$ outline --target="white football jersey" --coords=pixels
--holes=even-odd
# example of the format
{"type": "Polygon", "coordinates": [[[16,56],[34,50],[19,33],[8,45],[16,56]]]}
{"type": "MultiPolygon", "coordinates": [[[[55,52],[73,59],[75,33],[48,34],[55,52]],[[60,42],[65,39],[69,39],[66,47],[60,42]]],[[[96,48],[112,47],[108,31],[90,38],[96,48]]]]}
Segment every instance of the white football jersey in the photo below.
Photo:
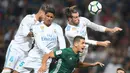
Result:
{"type": "Polygon", "coordinates": [[[96,24],[92,22],[86,18],[84,17],[80,17],[79,20],[79,24],[76,26],[68,24],[67,25],[65,29],[65,35],[70,43],[71,48],[73,45],[73,40],[75,36],[80,36],[85,37],[85,39],[86,43],[91,44],[93,44],[91,42],[95,41],[93,40],[89,40],[88,38],[87,31],[87,27],[89,27],[94,30],[96,31],[105,32],[106,27],[99,25],[96,24]]]}
{"type": "MultiPolygon", "coordinates": [[[[14,37],[13,41],[14,43],[20,45],[18,46],[25,47],[20,49],[24,51],[29,51],[31,47],[32,43],[32,41],[31,37],[27,37],[28,34],[31,30],[32,25],[33,25],[39,21],[36,22],[35,14],[31,14],[33,15],[26,15],[21,22],[15,36],[14,37]]],[[[19,49],[19,48],[18,47],[18,49],[19,49]]]]}
{"type": "Polygon", "coordinates": [[[57,24],[56,23],[52,23],[49,27],[42,23],[38,23],[40,24],[34,25],[32,30],[33,30],[34,37],[35,39],[35,43],[36,43],[34,48],[29,52],[29,56],[34,57],[39,57],[36,55],[40,55],[43,56],[43,53],[48,53],[52,50],[54,50],[58,48],[58,45],[60,49],[62,49],[66,48],[66,45],[65,40],[63,35],[63,31],[61,27],[57,24]],[[37,53],[35,52],[39,52],[40,53],[37,53]],[[35,55],[33,54],[35,53],[35,55]]]}

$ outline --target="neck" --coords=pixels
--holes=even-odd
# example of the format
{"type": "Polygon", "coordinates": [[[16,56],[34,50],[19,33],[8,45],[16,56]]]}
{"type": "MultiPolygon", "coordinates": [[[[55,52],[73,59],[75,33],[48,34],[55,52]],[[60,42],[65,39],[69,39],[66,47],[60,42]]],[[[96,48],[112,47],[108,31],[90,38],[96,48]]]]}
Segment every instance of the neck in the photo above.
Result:
{"type": "Polygon", "coordinates": [[[72,50],[73,50],[75,54],[78,54],[78,52],[77,48],[73,46],[72,50]]]}
{"type": "Polygon", "coordinates": [[[38,12],[35,16],[36,20],[38,21],[40,16],[38,12]]]}
{"type": "Polygon", "coordinates": [[[48,27],[52,24],[47,24],[44,22],[43,23],[48,27]]]}
{"type": "Polygon", "coordinates": [[[73,23],[68,21],[68,23],[71,25],[75,25],[73,23]]]}

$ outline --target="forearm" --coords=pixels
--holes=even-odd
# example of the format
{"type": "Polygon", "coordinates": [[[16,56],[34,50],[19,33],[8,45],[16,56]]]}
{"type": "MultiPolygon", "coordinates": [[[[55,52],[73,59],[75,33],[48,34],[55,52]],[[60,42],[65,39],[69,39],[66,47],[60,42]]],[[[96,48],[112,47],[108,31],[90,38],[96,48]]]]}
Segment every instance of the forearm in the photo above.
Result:
{"type": "Polygon", "coordinates": [[[63,35],[59,36],[61,35],[58,35],[59,47],[61,49],[67,48],[66,47],[65,39],[63,35]]]}
{"type": "Polygon", "coordinates": [[[81,63],[80,62],[79,67],[90,67],[97,66],[93,63],[89,63],[85,62],[86,63],[81,63]]]}
{"type": "Polygon", "coordinates": [[[87,26],[96,31],[102,32],[105,32],[106,29],[107,28],[101,25],[96,24],[92,22],[91,22],[89,26],[87,26]]]}
{"type": "Polygon", "coordinates": [[[52,50],[50,53],[46,54],[45,53],[42,59],[42,64],[43,66],[46,65],[48,59],[51,58],[55,58],[54,53],[52,50]]]}
{"type": "Polygon", "coordinates": [[[60,42],[59,44],[61,50],[62,49],[66,48],[66,45],[64,37],[63,39],[59,39],[59,43],[60,42]]]}
{"type": "Polygon", "coordinates": [[[112,28],[107,28],[106,27],[105,32],[112,32],[112,28]]]}
{"type": "Polygon", "coordinates": [[[97,45],[97,41],[93,40],[85,39],[86,44],[97,45]]]}
{"type": "Polygon", "coordinates": [[[48,58],[49,60],[49,55],[48,54],[44,54],[43,58],[42,59],[42,66],[45,66],[47,62],[48,58]]]}

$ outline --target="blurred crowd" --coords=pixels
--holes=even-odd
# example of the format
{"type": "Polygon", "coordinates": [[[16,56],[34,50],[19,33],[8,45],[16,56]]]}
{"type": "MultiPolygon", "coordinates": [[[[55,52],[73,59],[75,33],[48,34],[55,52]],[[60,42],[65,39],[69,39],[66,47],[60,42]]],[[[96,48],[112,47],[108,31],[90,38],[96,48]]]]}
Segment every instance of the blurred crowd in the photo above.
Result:
{"type": "MultiPolygon", "coordinates": [[[[111,45],[109,47],[105,48],[106,47],[92,46],[90,45],[88,54],[85,60],[85,61],[90,62],[100,61],[104,63],[105,65],[105,67],[96,67],[82,68],[80,69],[80,73],[116,73],[116,69],[120,67],[124,68],[127,72],[128,73],[130,73],[130,0],[98,0],[102,5],[103,6],[102,11],[100,14],[96,15],[95,16],[90,14],[88,11],[88,4],[93,0],[0,0],[0,72],[3,67],[6,51],[11,40],[15,34],[22,18],[27,14],[32,14],[37,12],[39,8],[42,3],[48,3],[54,5],[54,6],[56,10],[56,17],[54,21],[55,22],[62,26],[63,30],[65,28],[66,24],[66,19],[64,18],[63,9],[65,7],[71,6],[73,5],[77,5],[80,15],[85,17],[98,24],[101,25],[112,28],[117,26],[122,28],[124,30],[115,34],[105,33],[103,33],[94,31],[88,28],[88,33],[89,39],[98,40],[98,41],[109,40],[111,41],[111,45]]],[[[69,46],[69,45],[67,40],[66,39],[67,47],[69,46]]]]}

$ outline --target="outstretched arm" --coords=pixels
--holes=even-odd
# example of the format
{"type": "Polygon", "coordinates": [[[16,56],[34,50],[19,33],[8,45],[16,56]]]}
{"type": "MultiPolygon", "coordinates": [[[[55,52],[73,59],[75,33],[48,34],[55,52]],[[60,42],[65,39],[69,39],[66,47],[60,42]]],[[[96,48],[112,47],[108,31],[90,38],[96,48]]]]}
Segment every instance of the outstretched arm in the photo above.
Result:
{"type": "Polygon", "coordinates": [[[118,27],[113,27],[115,28],[107,28],[106,27],[105,32],[109,32],[114,33],[120,31],[122,31],[122,29],[118,27]]]}
{"type": "Polygon", "coordinates": [[[96,45],[99,46],[108,47],[111,42],[106,40],[107,41],[97,41],[93,40],[85,39],[86,44],[96,45]]]}
{"type": "Polygon", "coordinates": [[[86,63],[82,62],[79,62],[78,67],[89,67],[93,66],[91,67],[99,65],[102,67],[104,66],[104,64],[100,62],[90,63],[84,62],[86,63]]]}
{"type": "Polygon", "coordinates": [[[105,32],[109,32],[114,33],[120,31],[122,31],[122,29],[118,27],[111,28],[105,27],[101,25],[99,25],[95,23],[92,22],[86,18],[83,18],[86,23],[87,23],[87,27],[89,27],[94,30],[96,31],[105,32]]]}

